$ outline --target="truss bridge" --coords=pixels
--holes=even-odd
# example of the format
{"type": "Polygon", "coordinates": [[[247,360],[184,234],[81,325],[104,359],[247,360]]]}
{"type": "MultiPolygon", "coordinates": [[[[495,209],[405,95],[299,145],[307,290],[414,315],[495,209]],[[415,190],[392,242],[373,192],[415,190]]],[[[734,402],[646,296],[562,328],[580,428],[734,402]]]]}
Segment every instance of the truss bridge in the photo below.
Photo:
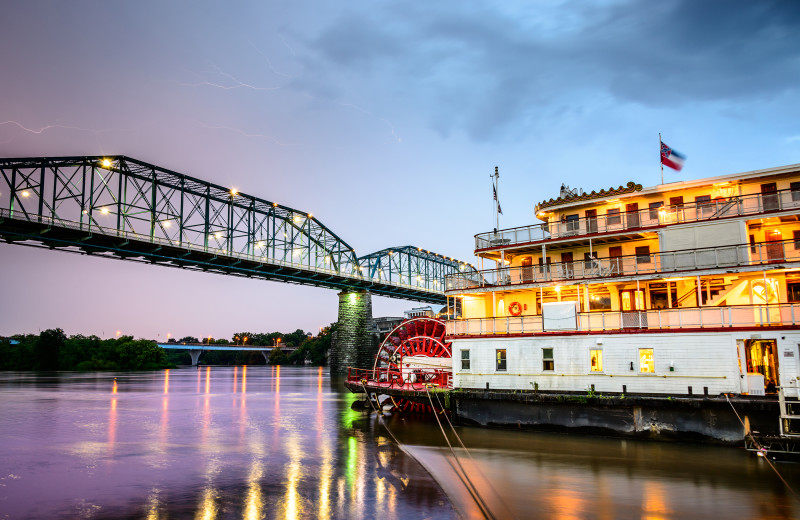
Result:
{"type": "Polygon", "coordinates": [[[393,247],[359,257],[353,248],[310,213],[123,156],[0,158],[0,238],[6,242],[193,270],[323,287],[344,291],[367,291],[373,294],[444,305],[444,283],[446,275],[475,270],[469,264],[413,246],[393,247]]]}

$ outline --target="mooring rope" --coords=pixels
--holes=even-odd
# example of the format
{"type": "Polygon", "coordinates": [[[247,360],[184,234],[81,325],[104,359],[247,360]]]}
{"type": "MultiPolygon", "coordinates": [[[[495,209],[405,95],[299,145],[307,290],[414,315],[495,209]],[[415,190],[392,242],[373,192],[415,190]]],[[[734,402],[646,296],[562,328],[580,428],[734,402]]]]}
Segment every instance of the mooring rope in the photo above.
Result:
{"type": "Polygon", "coordinates": [[[727,394],[726,395],[726,400],[731,407],[734,413],[757,449],[762,453],[764,459],[791,493],[797,498],[800,498],[798,495],[780,473],[775,465],[769,459],[767,450],[757,441],[738,413],[727,394]]]}
{"type": "MultiPolygon", "coordinates": [[[[477,467],[474,459],[455,429],[447,414],[443,413],[451,430],[458,441],[461,447],[467,454],[471,462],[477,467]]],[[[500,495],[488,479],[484,478],[485,481],[492,493],[498,500],[499,503],[505,505],[505,504],[500,495]]],[[[437,399],[437,402],[444,412],[445,409],[439,397],[438,393],[434,393],[437,399]]],[[[509,517],[511,516],[511,511],[505,510],[509,517]]]]}
{"type": "Polygon", "coordinates": [[[470,493],[483,514],[487,518],[494,519],[494,516],[482,498],[471,480],[464,469],[442,425],[437,413],[426,384],[425,390],[430,402],[431,407],[434,411],[434,415],[451,453],[458,467],[463,475],[463,479],[459,474],[460,481],[461,479],[465,486],[470,493]]]}
{"type": "MultiPolygon", "coordinates": [[[[369,396],[369,393],[366,388],[364,379],[361,383],[368,401],[370,402],[371,409],[377,413],[380,422],[401,451],[416,460],[416,458],[408,451],[394,434],[383,419],[383,411],[375,408],[369,396]]],[[[477,491],[470,488],[471,482],[467,483],[461,475],[459,475],[456,469],[456,474],[480,509],[484,517],[490,519],[494,520],[494,518],[485,506],[479,496],[476,496],[477,491]]],[[[456,461],[461,468],[461,466],[456,456],[456,461]]],[[[444,431],[439,423],[441,431],[444,433],[444,431]]],[[[448,439],[451,452],[453,451],[448,439]]],[[[466,477],[466,473],[464,471],[464,477],[466,477]]],[[[392,398],[393,404],[395,400],[392,398]]],[[[446,434],[444,439],[447,439],[446,434]]],[[[460,469],[463,473],[463,468],[460,469]]]]}

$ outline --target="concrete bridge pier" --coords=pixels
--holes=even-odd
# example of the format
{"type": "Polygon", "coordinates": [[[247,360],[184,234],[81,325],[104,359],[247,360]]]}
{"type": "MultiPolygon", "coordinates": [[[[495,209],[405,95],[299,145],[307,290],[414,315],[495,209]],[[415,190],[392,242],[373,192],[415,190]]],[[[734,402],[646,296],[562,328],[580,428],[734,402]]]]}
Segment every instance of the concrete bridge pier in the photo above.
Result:
{"type": "Polygon", "coordinates": [[[190,357],[191,355],[192,366],[197,366],[198,362],[200,356],[203,351],[199,349],[190,349],[189,351],[190,357]]]}
{"type": "Polygon", "coordinates": [[[330,373],[333,375],[346,374],[348,367],[369,368],[373,366],[377,346],[370,330],[372,319],[372,313],[371,294],[366,290],[340,291],[339,297],[338,326],[333,338],[329,356],[330,373]]]}
{"type": "Polygon", "coordinates": [[[266,350],[262,350],[260,351],[265,360],[266,364],[269,364],[269,356],[270,352],[266,350]]]}

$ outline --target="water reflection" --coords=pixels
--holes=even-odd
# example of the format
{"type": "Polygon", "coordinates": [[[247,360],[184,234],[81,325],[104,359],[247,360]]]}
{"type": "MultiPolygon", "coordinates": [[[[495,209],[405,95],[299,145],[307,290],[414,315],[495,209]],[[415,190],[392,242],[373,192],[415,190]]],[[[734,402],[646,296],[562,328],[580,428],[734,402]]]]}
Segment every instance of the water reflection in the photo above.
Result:
{"type": "MultiPolygon", "coordinates": [[[[61,374],[45,379],[24,374],[0,373],[0,413],[5,425],[0,431],[0,498],[0,518],[76,518],[90,513],[92,518],[185,518],[208,519],[247,518],[455,518],[457,514],[448,498],[421,465],[398,448],[374,416],[350,409],[357,396],[342,391],[318,368],[251,366],[108,374],[61,374]]],[[[620,518],[665,519],[722,516],[741,518],[790,518],[800,516],[798,505],[764,463],[736,450],[699,446],[673,445],[458,427],[474,461],[462,454],[464,467],[480,493],[499,518],[620,518]]],[[[413,455],[434,472],[466,518],[478,517],[479,511],[454,472],[452,458],[436,425],[394,416],[386,422],[413,455]]],[[[780,465],[786,480],[800,482],[800,466],[780,465]]]]}
{"type": "Polygon", "coordinates": [[[263,477],[263,466],[260,461],[252,463],[248,480],[248,489],[245,502],[243,519],[248,520],[255,520],[263,518],[264,514],[264,504],[261,481],[263,477]]]}

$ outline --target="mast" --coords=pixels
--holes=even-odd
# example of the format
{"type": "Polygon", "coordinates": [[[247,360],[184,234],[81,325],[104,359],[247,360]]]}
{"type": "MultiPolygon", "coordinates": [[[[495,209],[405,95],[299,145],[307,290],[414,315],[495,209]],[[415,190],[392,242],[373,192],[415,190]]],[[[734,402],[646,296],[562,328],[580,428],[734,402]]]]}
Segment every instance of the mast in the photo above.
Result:
{"type": "Polygon", "coordinates": [[[663,145],[661,138],[661,134],[659,131],[659,155],[660,159],[661,175],[661,182],[662,186],[664,184],[663,171],[663,160],[661,156],[662,145],[663,145]]]}
{"type": "Polygon", "coordinates": [[[495,218],[496,216],[495,230],[499,230],[499,218],[500,210],[498,190],[499,180],[499,170],[496,165],[493,180],[494,197],[495,205],[495,218]]]}

